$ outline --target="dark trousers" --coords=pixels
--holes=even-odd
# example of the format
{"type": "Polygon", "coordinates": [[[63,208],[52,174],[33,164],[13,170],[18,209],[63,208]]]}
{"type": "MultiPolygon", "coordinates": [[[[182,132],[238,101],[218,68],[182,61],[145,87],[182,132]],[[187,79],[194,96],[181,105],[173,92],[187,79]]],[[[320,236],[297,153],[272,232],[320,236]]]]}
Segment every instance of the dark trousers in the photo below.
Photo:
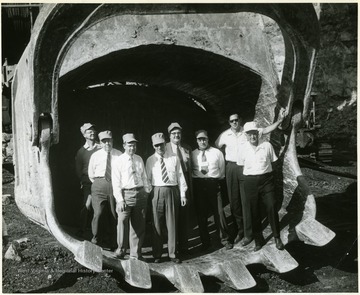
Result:
{"type": "Polygon", "coordinates": [[[167,237],[168,253],[170,258],[176,258],[177,242],[178,218],[180,203],[180,197],[179,188],[176,186],[165,186],[163,187],[154,187],[152,202],[153,224],[153,256],[156,258],[160,258],[162,254],[163,244],[163,240],[167,232],[167,237]]]}
{"type": "Polygon", "coordinates": [[[245,176],[245,189],[246,197],[251,203],[251,208],[252,222],[254,237],[262,237],[262,229],[261,224],[262,220],[261,215],[261,210],[260,206],[262,202],[264,204],[267,214],[268,220],[270,224],[274,237],[276,238],[280,237],[280,233],[279,218],[276,204],[275,193],[275,188],[274,181],[272,173],[265,173],[267,174],[251,176],[253,175],[245,176]]]}
{"type": "Polygon", "coordinates": [[[250,203],[245,196],[243,166],[240,166],[233,162],[227,162],[226,167],[226,180],[229,199],[231,211],[236,223],[238,230],[238,236],[244,236],[250,238],[252,237],[251,212],[250,203]]]}
{"type": "Polygon", "coordinates": [[[126,206],[124,211],[121,211],[119,206],[117,206],[118,221],[117,228],[117,240],[118,248],[122,250],[125,253],[130,243],[130,257],[136,258],[140,258],[142,255],[142,246],[145,238],[146,216],[147,201],[148,195],[142,187],[140,190],[123,190],[123,195],[126,206]]]}
{"type": "Polygon", "coordinates": [[[205,179],[197,178],[193,178],[194,186],[194,193],[195,207],[197,212],[200,236],[201,241],[203,245],[210,245],[210,237],[207,224],[209,213],[210,212],[214,215],[214,219],[217,231],[219,231],[221,242],[224,246],[228,242],[229,238],[229,232],[223,208],[221,192],[221,187],[218,179],[204,178],[205,179]]]}
{"type": "Polygon", "coordinates": [[[107,182],[104,178],[95,178],[95,179],[91,187],[92,205],[94,212],[92,223],[92,229],[93,237],[98,240],[108,240],[112,242],[114,238],[113,236],[115,232],[116,219],[115,202],[112,192],[112,186],[111,182],[107,182]]]}
{"type": "Polygon", "coordinates": [[[91,214],[91,206],[89,209],[86,207],[86,203],[88,199],[89,195],[91,195],[91,181],[90,183],[86,182],[87,183],[82,183],[82,188],[83,198],[81,206],[80,217],[80,226],[81,230],[85,231],[91,214]]]}

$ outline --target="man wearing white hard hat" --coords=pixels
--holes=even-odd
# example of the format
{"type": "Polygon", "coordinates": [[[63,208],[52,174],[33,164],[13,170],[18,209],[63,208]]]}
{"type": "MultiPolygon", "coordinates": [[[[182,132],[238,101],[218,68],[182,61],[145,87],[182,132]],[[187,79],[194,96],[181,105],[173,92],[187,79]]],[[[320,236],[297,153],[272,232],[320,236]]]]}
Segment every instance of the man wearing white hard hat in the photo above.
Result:
{"type": "Polygon", "coordinates": [[[95,125],[91,123],[85,123],[79,128],[85,140],[85,143],[77,152],[75,159],[76,174],[80,181],[81,189],[83,194],[82,207],[80,213],[80,229],[77,234],[82,237],[86,229],[88,221],[89,216],[91,212],[91,185],[92,183],[89,178],[88,173],[88,169],[90,158],[94,152],[95,152],[102,147],[96,141],[96,134],[95,125]]]}
{"type": "Polygon", "coordinates": [[[199,130],[195,134],[197,140],[198,148],[192,152],[193,171],[192,172],[194,187],[194,194],[195,206],[197,213],[199,227],[200,237],[202,244],[201,250],[205,251],[210,247],[211,243],[208,227],[208,219],[209,213],[213,214],[217,231],[219,232],[222,245],[228,250],[233,248],[230,238],[229,231],[223,208],[220,180],[225,178],[225,162],[223,154],[219,149],[209,146],[209,140],[207,131],[203,130],[199,130]]]}
{"type": "Polygon", "coordinates": [[[176,155],[172,153],[165,152],[165,139],[163,133],[157,133],[152,136],[152,142],[155,153],[146,160],[146,170],[150,181],[154,188],[152,202],[154,232],[153,243],[153,255],[156,263],[160,262],[163,246],[163,239],[165,235],[164,228],[167,227],[167,242],[169,259],[175,263],[181,263],[181,261],[177,256],[177,247],[179,215],[179,210],[181,206],[185,206],[187,202],[186,195],[187,186],[181,165],[176,155]]]}
{"type": "Polygon", "coordinates": [[[88,170],[89,179],[92,181],[91,191],[92,199],[92,205],[94,212],[92,223],[92,231],[93,237],[91,241],[93,243],[102,246],[106,243],[110,243],[110,249],[113,245],[113,234],[115,234],[115,222],[116,218],[115,203],[113,197],[111,171],[116,159],[123,153],[113,147],[112,131],[107,130],[99,133],[99,139],[102,148],[93,154],[90,159],[88,170]],[[110,211],[110,214],[106,215],[105,213],[110,211]]]}
{"type": "Polygon", "coordinates": [[[133,259],[143,260],[142,253],[142,246],[145,238],[146,212],[148,197],[151,190],[151,185],[148,180],[143,161],[141,157],[136,154],[137,142],[138,142],[133,133],[128,133],[123,136],[123,146],[125,151],[117,160],[112,171],[114,196],[116,200],[116,210],[118,215],[117,234],[117,241],[118,247],[115,252],[117,258],[124,258],[129,245],[130,247],[130,258],[133,259]]]}
{"type": "MultiPolygon", "coordinates": [[[[229,122],[230,128],[220,134],[214,145],[220,149],[225,147],[226,173],[226,181],[230,205],[231,211],[236,223],[238,232],[233,243],[237,243],[241,241],[241,245],[244,246],[248,245],[252,240],[252,234],[251,217],[249,207],[245,202],[246,202],[244,186],[243,164],[238,162],[238,158],[243,154],[243,149],[244,145],[247,141],[245,133],[241,124],[242,118],[236,113],[229,115],[229,122]]],[[[284,110],[281,110],[278,121],[265,128],[258,128],[259,133],[259,137],[269,133],[276,129],[282,121],[285,115],[284,110]]]]}
{"type": "Polygon", "coordinates": [[[272,164],[274,162],[278,159],[271,144],[268,142],[259,142],[259,132],[256,122],[249,122],[244,125],[244,131],[248,139],[248,141],[244,147],[242,156],[243,160],[244,168],[243,172],[245,176],[244,186],[246,199],[249,201],[251,210],[253,235],[255,240],[255,251],[260,250],[264,243],[264,239],[262,234],[260,202],[264,205],[266,210],[268,219],[274,236],[276,246],[279,250],[283,250],[284,246],[280,238],[280,232],[279,219],[275,195],[275,187],[272,164]]]}

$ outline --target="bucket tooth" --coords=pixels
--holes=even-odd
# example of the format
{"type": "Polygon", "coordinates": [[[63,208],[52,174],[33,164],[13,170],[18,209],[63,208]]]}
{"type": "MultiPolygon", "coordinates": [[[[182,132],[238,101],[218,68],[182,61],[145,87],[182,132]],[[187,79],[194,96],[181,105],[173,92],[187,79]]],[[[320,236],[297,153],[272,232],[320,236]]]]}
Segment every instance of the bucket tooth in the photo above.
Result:
{"type": "Polygon", "coordinates": [[[280,273],[284,273],[292,270],[299,266],[296,260],[285,250],[278,250],[275,246],[274,244],[270,244],[265,246],[259,251],[261,251],[262,259],[262,263],[270,270],[280,273]]]}
{"type": "Polygon", "coordinates": [[[122,261],[122,265],[124,269],[125,274],[124,278],[126,282],[135,287],[146,289],[151,289],[152,286],[151,281],[150,270],[148,264],[140,260],[134,259],[129,259],[125,261],[122,261]]]}
{"type": "Polygon", "coordinates": [[[335,233],[328,228],[323,225],[313,218],[306,218],[299,223],[295,228],[298,236],[300,240],[307,244],[315,246],[323,246],[330,242],[335,236],[335,233]]]}
{"type": "Polygon", "coordinates": [[[80,245],[80,246],[75,253],[75,260],[81,264],[82,265],[96,272],[101,272],[103,264],[102,249],[98,246],[90,242],[85,240],[80,245]]]}
{"type": "Polygon", "coordinates": [[[242,290],[251,288],[255,286],[256,282],[244,264],[239,260],[235,260],[231,261],[227,261],[221,264],[222,273],[222,277],[217,277],[222,280],[225,284],[234,289],[238,290],[242,290]]]}
{"type": "Polygon", "coordinates": [[[182,266],[178,265],[174,265],[174,286],[179,290],[184,293],[203,293],[204,289],[199,274],[193,267],[189,266],[182,265],[182,266]]]}

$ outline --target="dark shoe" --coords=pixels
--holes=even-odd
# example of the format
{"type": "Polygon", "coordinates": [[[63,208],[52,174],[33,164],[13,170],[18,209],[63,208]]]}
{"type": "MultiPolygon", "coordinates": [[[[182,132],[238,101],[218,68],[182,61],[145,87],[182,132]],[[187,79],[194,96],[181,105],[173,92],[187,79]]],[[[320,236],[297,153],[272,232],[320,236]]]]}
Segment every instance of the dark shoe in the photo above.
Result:
{"type": "Polygon", "coordinates": [[[276,249],[277,248],[279,250],[283,250],[284,248],[284,244],[282,242],[280,238],[275,238],[276,249]]]}
{"type": "Polygon", "coordinates": [[[181,262],[182,261],[178,258],[170,258],[170,261],[176,264],[180,264],[181,262]]]}
{"type": "Polygon", "coordinates": [[[229,250],[233,248],[233,244],[232,244],[229,242],[227,242],[224,246],[226,250],[229,250]]]}
{"type": "Polygon", "coordinates": [[[238,234],[234,240],[234,244],[237,244],[238,243],[243,239],[244,235],[242,234],[238,234]]]}
{"type": "Polygon", "coordinates": [[[255,238],[255,243],[254,252],[256,252],[260,250],[264,244],[264,240],[263,239],[255,238]]]}
{"type": "Polygon", "coordinates": [[[117,250],[116,248],[115,255],[116,257],[120,259],[124,259],[124,258],[126,254],[124,251],[118,248],[117,250]]]}
{"type": "Polygon", "coordinates": [[[246,237],[242,240],[241,245],[242,246],[244,247],[250,244],[253,240],[253,238],[246,237]]]}

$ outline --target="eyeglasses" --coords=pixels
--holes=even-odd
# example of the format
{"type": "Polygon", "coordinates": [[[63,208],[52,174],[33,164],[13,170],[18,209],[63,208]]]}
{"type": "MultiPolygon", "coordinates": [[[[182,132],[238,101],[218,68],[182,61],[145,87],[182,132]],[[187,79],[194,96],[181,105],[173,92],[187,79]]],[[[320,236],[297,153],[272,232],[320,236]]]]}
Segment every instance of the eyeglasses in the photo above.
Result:
{"type": "Polygon", "coordinates": [[[172,132],[169,134],[174,135],[181,135],[181,132],[172,132]]]}
{"type": "Polygon", "coordinates": [[[232,119],[234,120],[229,120],[230,123],[238,122],[240,120],[236,119],[232,119]]]}
{"type": "Polygon", "coordinates": [[[198,141],[207,141],[209,139],[205,138],[200,137],[202,138],[197,138],[198,141]]]}

